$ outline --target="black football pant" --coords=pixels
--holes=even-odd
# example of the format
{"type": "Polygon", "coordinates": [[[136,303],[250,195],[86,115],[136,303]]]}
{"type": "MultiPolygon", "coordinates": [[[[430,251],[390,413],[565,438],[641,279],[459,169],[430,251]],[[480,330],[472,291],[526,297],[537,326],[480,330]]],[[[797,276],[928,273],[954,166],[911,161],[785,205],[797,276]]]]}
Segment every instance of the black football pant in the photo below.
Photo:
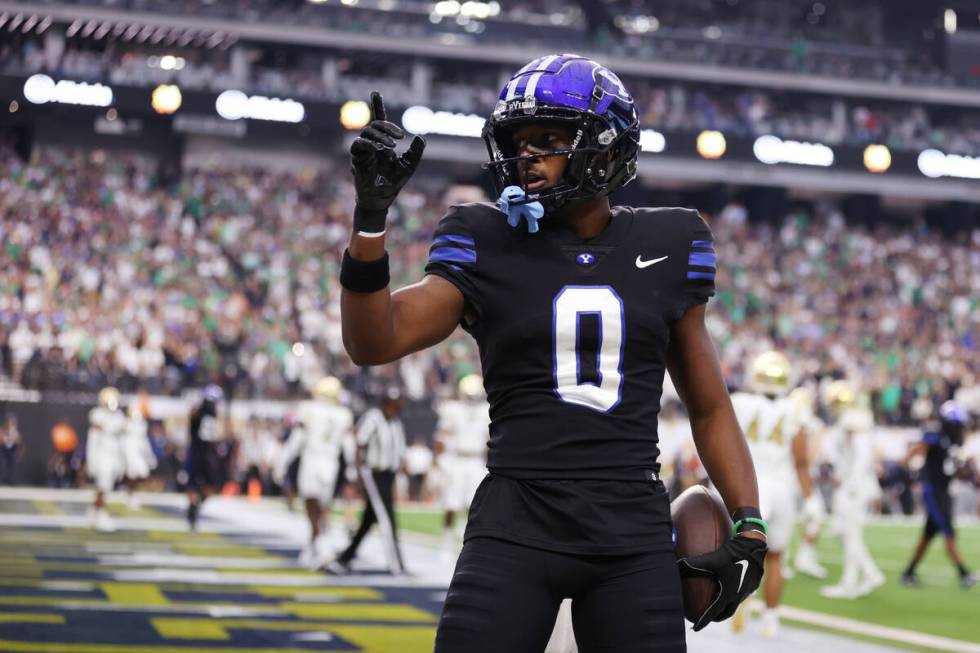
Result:
{"type": "Polygon", "coordinates": [[[953,524],[952,498],[947,488],[937,488],[930,483],[924,482],[922,486],[923,499],[927,514],[927,518],[923,533],[923,537],[927,540],[931,540],[937,533],[942,533],[947,539],[955,536],[953,524]]]}
{"type": "Polygon", "coordinates": [[[583,556],[546,551],[496,539],[481,537],[466,540],[457,563],[436,634],[435,653],[542,653],[552,633],[560,603],[565,598],[571,598],[574,631],[580,653],[684,653],[686,649],[680,580],[673,551],[620,556],[583,556]]]}
{"type": "Polygon", "coordinates": [[[372,526],[377,523],[381,532],[382,541],[389,569],[393,573],[402,573],[405,569],[398,542],[393,498],[394,500],[395,471],[371,470],[365,467],[360,471],[366,500],[366,506],[358,529],[349,545],[338,557],[338,561],[347,565],[356,555],[358,548],[372,526]]]}

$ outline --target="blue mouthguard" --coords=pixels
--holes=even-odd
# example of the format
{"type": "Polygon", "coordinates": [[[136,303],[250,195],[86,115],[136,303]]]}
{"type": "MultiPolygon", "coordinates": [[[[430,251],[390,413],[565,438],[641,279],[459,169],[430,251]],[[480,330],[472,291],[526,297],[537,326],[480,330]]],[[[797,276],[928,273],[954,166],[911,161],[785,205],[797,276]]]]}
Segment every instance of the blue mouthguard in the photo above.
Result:
{"type": "Polygon", "coordinates": [[[512,227],[517,227],[522,217],[526,220],[529,233],[535,233],[539,231],[538,221],[544,216],[544,209],[541,203],[537,201],[523,204],[511,205],[524,200],[526,196],[524,190],[518,186],[509,186],[501,193],[498,203],[501,211],[507,214],[507,222],[512,227]]]}

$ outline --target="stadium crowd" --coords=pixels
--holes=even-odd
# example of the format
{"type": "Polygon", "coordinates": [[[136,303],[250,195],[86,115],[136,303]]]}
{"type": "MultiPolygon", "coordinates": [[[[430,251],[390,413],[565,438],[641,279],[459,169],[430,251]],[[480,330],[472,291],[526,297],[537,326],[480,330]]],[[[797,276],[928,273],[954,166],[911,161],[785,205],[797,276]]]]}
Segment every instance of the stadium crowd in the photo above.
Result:
{"type": "MultiPolygon", "coordinates": [[[[169,395],[216,380],[235,397],[297,398],[326,372],[357,384],[362,375],[348,360],[340,338],[337,267],[348,236],[353,189],[342,163],[328,163],[323,170],[298,173],[227,169],[187,169],[169,184],[151,159],[131,154],[38,147],[30,164],[4,150],[0,163],[0,370],[27,388],[95,391],[106,385],[169,395]]],[[[922,224],[860,226],[849,221],[833,201],[798,206],[779,224],[753,222],[743,205],[733,201],[710,220],[719,252],[718,294],[708,315],[729,381],[740,385],[746,359],[769,345],[789,352],[803,381],[842,375],[861,380],[873,395],[880,423],[910,423],[925,402],[947,398],[958,386],[977,386],[980,352],[976,338],[980,324],[980,230],[948,238],[922,224]]],[[[420,278],[432,232],[448,201],[446,180],[421,177],[400,195],[391,232],[394,288],[420,278]]],[[[400,375],[410,397],[422,398],[480,368],[474,346],[460,331],[445,346],[413,356],[381,375],[400,375]]]]}

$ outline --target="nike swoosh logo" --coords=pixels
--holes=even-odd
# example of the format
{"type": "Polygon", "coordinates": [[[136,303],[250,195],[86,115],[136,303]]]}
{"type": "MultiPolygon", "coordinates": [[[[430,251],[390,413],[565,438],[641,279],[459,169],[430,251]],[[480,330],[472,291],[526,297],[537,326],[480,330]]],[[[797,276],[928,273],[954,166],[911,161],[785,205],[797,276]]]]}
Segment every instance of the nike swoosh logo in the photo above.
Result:
{"type": "Polygon", "coordinates": [[[739,584],[736,590],[736,595],[740,590],[744,581],[745,575],[749,564],[747,560],[739,560],[734,564],[740,565],[742,568],[739,584]]]}
{"type": "Polygon", "coordinates": [[[642,269],[650,266],[660,262],[667,259],[669,256],[664,256],[659,258],[653,259],[647,261],[643,261],[640,255],[638,255],[635,262],[636,267],[642,269]]]}

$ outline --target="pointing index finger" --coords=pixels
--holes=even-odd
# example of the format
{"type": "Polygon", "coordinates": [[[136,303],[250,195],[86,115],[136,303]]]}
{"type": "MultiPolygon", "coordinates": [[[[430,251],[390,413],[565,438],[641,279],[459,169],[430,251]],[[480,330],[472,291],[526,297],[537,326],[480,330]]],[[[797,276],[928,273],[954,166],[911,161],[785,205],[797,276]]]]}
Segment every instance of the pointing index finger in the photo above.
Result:
{"type": "Polygon", "coordinates": [[[372,113],[372,120],[386,120],[386,112],[381,94],[377,91],[372,91],[371,95],[372,113]]]}

